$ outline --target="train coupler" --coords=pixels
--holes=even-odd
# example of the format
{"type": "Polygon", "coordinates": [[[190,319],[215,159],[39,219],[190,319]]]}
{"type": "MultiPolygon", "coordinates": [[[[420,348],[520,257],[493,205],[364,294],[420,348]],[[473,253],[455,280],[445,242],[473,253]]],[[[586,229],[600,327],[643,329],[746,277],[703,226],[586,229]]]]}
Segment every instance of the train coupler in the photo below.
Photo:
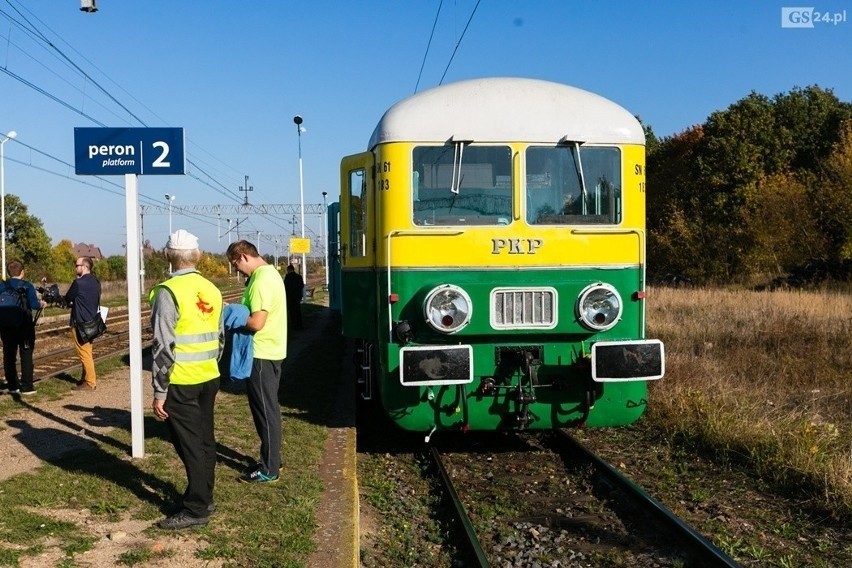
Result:
{"type": "Polygon", "coordinates": [[[528,392],[518,391],[516,398],[516,402],[521,405],[526,406],[532,403],[536,402],[536,395],[532,392],[528,392]]]}
{"type": "Polygon", "coordinates": [[[523,409],[513,414],[513,418],[515,423],[515,428],[522,430],[526,429],[532,421],[530,414],[527,408],[523,408],[523,409]]]}

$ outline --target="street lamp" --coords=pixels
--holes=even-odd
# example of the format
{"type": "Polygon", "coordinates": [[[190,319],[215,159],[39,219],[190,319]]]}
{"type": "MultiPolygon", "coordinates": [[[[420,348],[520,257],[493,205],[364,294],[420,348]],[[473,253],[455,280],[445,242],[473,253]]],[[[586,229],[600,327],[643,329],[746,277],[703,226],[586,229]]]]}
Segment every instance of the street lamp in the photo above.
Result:
{"type": "Polygon", "coordinates": [[[16,131],[11,131],[4,135],[2,140],[0,140],[0,232],[2,232],[2,277],[4,281],[7,275],[6,266],[6,237],[5,210],[5,184],[4,157],[3,148],[5,143],[17,136],[16,131]]]}
{"type": "Polygon", "coordinates": [[[276,269],[277,271],[279,267],[279,257],[278,259],[279,243],[280,242],[277,238],[274,242],[275,243],[274,254],[274,261],[276,269]]]}
{"type": "Polygon", "coordinates": [[[325,282],[326,290],[328,290],[329,282],[329,277],[327,259],[328,256],[327,221],[326,217],[327,213],[327,208],[326,203],[327,191],[322,191],[323,203],[322,216],[323,254],[323,264],[325,275],[325,282]]]}
{"type": "MultiPolygon", "coordinates": [[[[231,241],[231,219],[227,217],[226,221],[228,226],[228,243],[230,247],[231,241]]],[[[229,277],[231,276],[232,270],[232,264],[231,262],[227,262],[228,266],[229,277]]]]}
{"type": "MultiPolygon", "coordinates": [[[[300,211],[301,233],[301,238],[304,239],[305,235],[304,212],[304,200],[303,177],[301,146],[301,134],[303,130],[302,124],[303,120],[301,116],[297,115],[292,119],[297,126],[298,144],[299,174],[300,188],[300,211]]],[[[307,284],[307,269],[305,253],[303,251],[302,256],[302,273],[303,279],[307,284]]]]}
{"type": "Polygon", "coordinates": [[[172,203],[175,199],[175,195],[169,195],[167,192],[166,197],[166,201],[169,205],[169,236],[172,236],[172,203]]]}

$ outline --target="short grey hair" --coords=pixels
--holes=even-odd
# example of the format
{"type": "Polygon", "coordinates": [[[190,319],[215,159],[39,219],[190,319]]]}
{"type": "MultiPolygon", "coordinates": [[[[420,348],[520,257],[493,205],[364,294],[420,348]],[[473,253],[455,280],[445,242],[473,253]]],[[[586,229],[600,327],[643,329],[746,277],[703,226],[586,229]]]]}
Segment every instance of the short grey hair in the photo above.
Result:
{"type": "Polygon", "coordinates": [[[198,248],[192,249],[173,249],[166,247],[166,255],[173,264],[178,265],[195,265],[200,257],[200,252],[198,248]]]}

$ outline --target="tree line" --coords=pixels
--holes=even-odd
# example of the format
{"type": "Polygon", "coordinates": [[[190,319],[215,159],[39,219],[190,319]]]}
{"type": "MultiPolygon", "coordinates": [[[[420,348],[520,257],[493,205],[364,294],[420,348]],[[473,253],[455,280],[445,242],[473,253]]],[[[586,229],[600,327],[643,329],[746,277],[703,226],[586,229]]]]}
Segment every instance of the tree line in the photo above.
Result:
{"type": "Polygon", "coordinates": [[[712,113],[703,124],[693,126],[678,134],[658,139],[646,125],[647,153],[648,273],[653,280],[673,275],[698,283],[731,282],[751,283],[789,273],[810,262],[820,262],[831,275],[845,280],[852,276],[852,104],[838,100],[833,91],[812,86],[769,97],[753,92],[726,109],[712,113]]]}
{"type": "MultiPolygon", "coordinates": [[[[673,275],[696,283],[751,282],[790,273],[815,259],[837,278],[852,279],[852,103],[840,101],[831,90],[812,86],[769,97],[754,92],[679,134],[658,139],[646,124],[647,149],[648,275],[654,281],[673,275]]],[[[15,195],[6,195],[7,259],[22,259],[30,279],[69,283],[74,277],[72,242],[63,240],[53,248],[40,220],[28,213],[27,206],[15,195]]],[[[125,255],[115,255],[95,264],[95,275],[102,280],[126,280],[125,255]]],[[[208,278],[228,275],[225,256],[205,254],[199,266],[208,278]]],[[[160,254],[145,259],[147,277],[156,280],[164,278],[168,267],[160,254]]]]}
{"type": "MultiPolygon", "coordinates": [[[[6,256],[7,262],[13,259],[20,260],[24,265],[27,279],[38,284],[43,277],[49,283],[71,283],[76,276],[74,265],[77,257],[73,249],[73,243],[69,240],[63,240],[51,247],[51,240],[46,232],[40,219],[30,214],[27,206],[15,194],[7,194],[5,198],[6,230],[6,256]]],[[[125,255],[113,255],[97,261],[94,265],[93,273],[100,281],[122,281],[127,279],[127,267],[125,255]]],[[[221,278],[229,276],[228,263],[224,254],[203,253],[197,267],[207,278],[221,278]]],[[[156,281],[163,281],[168,276],[168,264],[162,254],[158,251],[144,259],[146,278],[156,281]]]]}

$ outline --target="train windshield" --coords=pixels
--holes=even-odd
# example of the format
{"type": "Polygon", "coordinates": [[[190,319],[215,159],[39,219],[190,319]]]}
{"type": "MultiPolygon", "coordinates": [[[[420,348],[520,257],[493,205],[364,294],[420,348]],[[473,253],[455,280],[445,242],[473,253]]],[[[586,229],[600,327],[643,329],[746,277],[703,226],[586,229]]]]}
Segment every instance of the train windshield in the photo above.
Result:
{"type": "Polygon", "coordinates": [[[621,212],[621,162],[619,149],[615,147],[584,147],[578,144],[550,147],[529,147],[526,152],[526,219],[529,224],[539,225],[570,224],[616,224],[620,222],[621,212]]]}
{"type": "Polygon", "coordinates": [[[482,146],[457,142],[443,146],[419,146],[413,150],[413,177],[412,181],[413,223],[420,226],[443,225],[501,225],[510,223],[512,212],[512,174],[511,149],[507,146],[482,146]]]}

